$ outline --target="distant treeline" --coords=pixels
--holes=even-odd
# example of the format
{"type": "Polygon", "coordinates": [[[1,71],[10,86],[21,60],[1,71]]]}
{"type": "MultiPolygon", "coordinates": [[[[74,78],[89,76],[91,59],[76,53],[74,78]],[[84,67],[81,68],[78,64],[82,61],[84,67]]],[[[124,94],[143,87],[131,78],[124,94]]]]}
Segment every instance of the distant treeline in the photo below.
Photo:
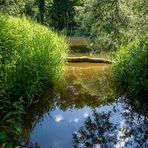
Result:
{"type": "Polygon", "coordinates": [[[25,15],[38,22],[45,25],[52,27],[57,30],[60,31],[64,29],[69,30],[73,30],[75,25],[76,25],[74,20],[75,10],[75,6],[79,5],[80,1],[81,0],[2,0],[0,3],[1,12],[7,14],[15,16],[20,16],[25,15]]]}
{"type": "Polygon", "coordinates": [[[1,12],[7,14],[11,15],[20,16],[25,15],[38,22],[45,25],[50,27],[59,32],[59,31],[67,35],[73,36],[88,36],[91,40],[91,48],[98,51],[107,50],[117,50],[121,44],[126,44],[134,40],[144,34],[145,34],[148,28],[148,5],[147,0],[131,0],[133,1],[125,0],[105,0],[101,1],[97,0],[2,0],[0,3],[1,12]]]}
{"type": "Polygon", "coordinates": [[[145,0],[131,0],[133,1],[125,0],[105,0],[101,1],[95,0],[12,0],[6,1],[8,0],[2,0],[0,3],[1,12],[7,14],[11,15],[20,16],[25,15],[38,22],[45,25],[53,28],[54,30],[62,32],[67,35],[88,36],[91,40],[91,48],[96,51],[109,50],[114,50],[118,49],[121,44],[126,44],[134,40],[145,33],[148,28],[147,22],[148,22],[147,16],[148,12],[147,8],[148,4],[145,0]]]}

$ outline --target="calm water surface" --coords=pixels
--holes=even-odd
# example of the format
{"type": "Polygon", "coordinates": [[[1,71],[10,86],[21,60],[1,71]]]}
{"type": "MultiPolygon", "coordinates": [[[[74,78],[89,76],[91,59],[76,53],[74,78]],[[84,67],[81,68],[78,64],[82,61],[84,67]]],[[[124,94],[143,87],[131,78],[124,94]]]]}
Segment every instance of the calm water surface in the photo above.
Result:
{"type": "Polygon", "coordinates": [[[73,148],[71,147],[80,148],[114,148],[127,147],[131,148],[136,147],[141,147],[145,148],[148,147],[148,126],[147,113],[138,113],[136,109],[130,104],[126,101],[126,97],[122,97],[116,98],[113,94],[112,90],[109,86],[108,76],[109,70],[109,65],[102,64],[84,63],[70,63],[65,65],[65,79],[61,80],[61,84],[52,89],[47,89],[45,93],[42,96],[41,101],[33,105],[29,110],[28,115],[25,119],[25,131],[23,137],[20,141],[22,147],[30,147],[53,148],[73,148]]]}

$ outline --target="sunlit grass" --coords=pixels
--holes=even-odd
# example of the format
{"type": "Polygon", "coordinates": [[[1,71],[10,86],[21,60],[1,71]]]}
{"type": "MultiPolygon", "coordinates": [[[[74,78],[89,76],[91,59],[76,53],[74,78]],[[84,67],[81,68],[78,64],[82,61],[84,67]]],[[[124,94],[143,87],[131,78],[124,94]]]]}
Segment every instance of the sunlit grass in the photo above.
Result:
{"type": "MultiPolygon", "coordinates": [[[[22,114],[24,114],[27,107],[30,104],[35,100],[40,93],[44,85],[52,85],[60,76],[63,68],[64,60],[64,55],[67,49],[67,45],[63,37],[60,37],[49,29],[34,22],[25,18],[17,18],[9,16],[5,16],[1,15],[0,18],[0,115],[2,120],[0,122],[0,140],[2,140],[2,144],[4,141],[4,147],[8,145],[12,146],[11,143],[14,143],[13,140],[18,140],[17,137],[21,134],[22,128],[21,124],[22,114]]],[[[1,147],[1,141],[0,144],[1,147]]]]}
{"type": "Polygon", "coordinates": [[[22,19],[11,17],[5,17],[1,16],[0,20],[1,27],[0,25],[1,31],[0,30],[1,41],[0,45],[1,49],[1,64],[2,85],[0,91],[2,90],[1,97],[8,97],[16,99],[17,98],[22,97],[31,101],[38,93],[40,89],[43,85],[45,83],[51,84],[60,74],[64,59],[64,54],[67,47],[66,43],[64,42],[64,38],[60,37],[47,28],[35,23],[36,22],[29,21],[24,18],[22,19]]]}
{"type": "Polygon", "coordinates": [[[147,38],[143,38],[145,39],[140,39],[136,41],[129,44],[129,45],[121,47],[120,51],[118,51],[117,55],[115,58],[113,65],[113,73],[114,79],[117,83],[119,87],[118,86],[118,90],[119,88],[123,90],[134,99],[134,97],[138,97],[148,95],[148,49],[147,44],[148,46],[148,42],[147,38]]]}

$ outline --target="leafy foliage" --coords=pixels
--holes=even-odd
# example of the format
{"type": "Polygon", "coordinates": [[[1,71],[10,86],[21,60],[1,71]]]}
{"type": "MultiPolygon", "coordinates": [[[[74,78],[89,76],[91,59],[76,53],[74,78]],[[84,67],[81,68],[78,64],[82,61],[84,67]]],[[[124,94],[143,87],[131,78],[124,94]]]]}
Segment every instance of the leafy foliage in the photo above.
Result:
{"type": "Polygon", "coordinates": [[[120,44],[125,44],[125,45],[132,40],[139,37],[141,35],[146,31],[147,27],[147,11],[146,7],[141,7],[146,4],[145,0],[141,0],[137,1],[136,0],[130,1],[126,0],[104,0],[100,1],[96,0],[84,0],[81,6],[76,7],[77,13],[75,17],[76,23],[77,21],[78,27],[77,34],[86,36],[90,37],[91,41],[91,45],[93,49],[97,51],[108,50],[117,50],[120,46],[120,44]]]}
{"type": "Polygon", "coordinates": [[[1,112],[2,120],[0,122],[0,139],[2,146],[3,147],[7,147],[9,144],[9,147],[13,147],[17,145],[17,143],[18,139],[21,134],[23,129],[22,124],[22,117],[25,112],[24,102],[21,98],[19,101],[15,101],[14,103],[7,102],[3,108],[3,111],[1,112]]]}
{"type": "Polygon", "coordinates": [[[73,0],[53,0],[53,4],[51,8],[51,15],[52,27],[53,25],[56,29],[60,30],[65,29],[72,29],[74,27],[75,23],[73,19],[75,11],[74,8],[74,6],[76,2],[73,0]]]}
{"type": "Polygon", "coordinates": [[[49,26],[51,23],[50,14],[51,16],[50,12],[52,4],[53,4],[52,0],[30,0],[26,2],[25,5],[24,13],[27,17],[31,17],[32,19],[37,21],[38,22],[47,26],[49,26]]]}
{"type": "Polygon", "coordinates": [[[147,38],[143,38],[145,39],[140,39],[127,45],[128,46],[122,46],[120,50],[118,52],[113,65],[113,72],[115,80],[118,82],[120,88],[121,88],[129,94],[127,95],[136,96],[143,96],[148,95],[148,47],[147,49],[148,42],[147,38]]]}
{"type": "Polygon", "coordinates": [[[90,37],[92,41],[92,47],[95,49],[101,50],[110,49],[117,49],[119,42],[118,42],[120,37],[123,33],[121,30],[125,28],[126,28],[126,17],[120,12],[119,3],[117,0],[108,1],[110,0],[99,1],[93,0],[91,3],[90,0],[86,0],[88,1],[85,1],[82,7],[78,7],[78,14],[76,18],[76,20],[80,23],[79,31],[89,36],[91,36],[90,37]]]}
{"type": "Polygon", "coordinates": [[[1,0],[0,3],[0,11],[1,13],[15,16],[19,16],[23,14],[23,12],[25,5],[25,0],[1,0]]]}
{"type": "Polygon", "coordinates": [[[20,16],[24,15],[30,17],[40,23],[45,25],[50,26],[59,31],[64,30],[69,31],[71,34],[71,30],[73,30],[76,24],[74,20],[75,10],[75,6],[78,5],[79,5],[80,0],[20,0],[11,0],[5,1],[7,0],[2,0],[0,3],[2,13],[11,15],[16,16],[20,16]]]}

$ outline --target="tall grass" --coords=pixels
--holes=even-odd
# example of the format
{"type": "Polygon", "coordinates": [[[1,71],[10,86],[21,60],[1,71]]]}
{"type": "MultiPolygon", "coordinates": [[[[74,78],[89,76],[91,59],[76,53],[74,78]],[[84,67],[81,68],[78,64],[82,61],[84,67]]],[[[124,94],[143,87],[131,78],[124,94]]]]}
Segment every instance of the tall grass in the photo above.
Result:
{"type": "Polygon", "coordinates": [[[148,38],[143,38],[131,43],[126,46],[122,46],[120,50],[118,52],[114,60],[113,67],[113,71],[114,79],[117,83],[120,89],[124,91],[130,96],[132,96],[132,98],[141,96],[143,97],[148,95],[148,38]]]}
{"type": "MultiPolygon", "coordinates": [[[[24,102],[31,103],[33,100],[39,93],[44,85],[45,84],[52,84],[59,77],[61,73],[64,60],[64,53],[66,52],[67,46],[65,42],[63,37],[60,37],[49,29],[34,22],[25,18],[18,18],[9,16],[5,16],[1,15],[0,18],[0,111],[2,115],[5,114],[5,118],[13,114],[6,114],[12,110],[17,112],[16,106],[14,104],[18,103],[24,104],[24,102]]],[[[21,110],[24,110],[24,106],[21,104],[21,110]]],[[[1,126],[5,121],[3,120],[4,122],[1,121],[1,126]]]]}
{"type": "Polygon", "coordinates": [[[26,20],[25,18],[21,19],[18,18],[1,16],[0,19],[0,29],[1,27],[0,34],[0,46],[1,50],[0,54],[1,60],[1,79],[2,83],[0,91],[1,97],[8,97],[16,99],[17,98],[22,97],[31,101],[38,93],[42,85],[45,83],[51,84],[59,75],[62,67],[65,50],[68,47],[65,43],[63,38],[59,38],[57,34],[54,33],[50,30],[34,22],[26,20]]]}

